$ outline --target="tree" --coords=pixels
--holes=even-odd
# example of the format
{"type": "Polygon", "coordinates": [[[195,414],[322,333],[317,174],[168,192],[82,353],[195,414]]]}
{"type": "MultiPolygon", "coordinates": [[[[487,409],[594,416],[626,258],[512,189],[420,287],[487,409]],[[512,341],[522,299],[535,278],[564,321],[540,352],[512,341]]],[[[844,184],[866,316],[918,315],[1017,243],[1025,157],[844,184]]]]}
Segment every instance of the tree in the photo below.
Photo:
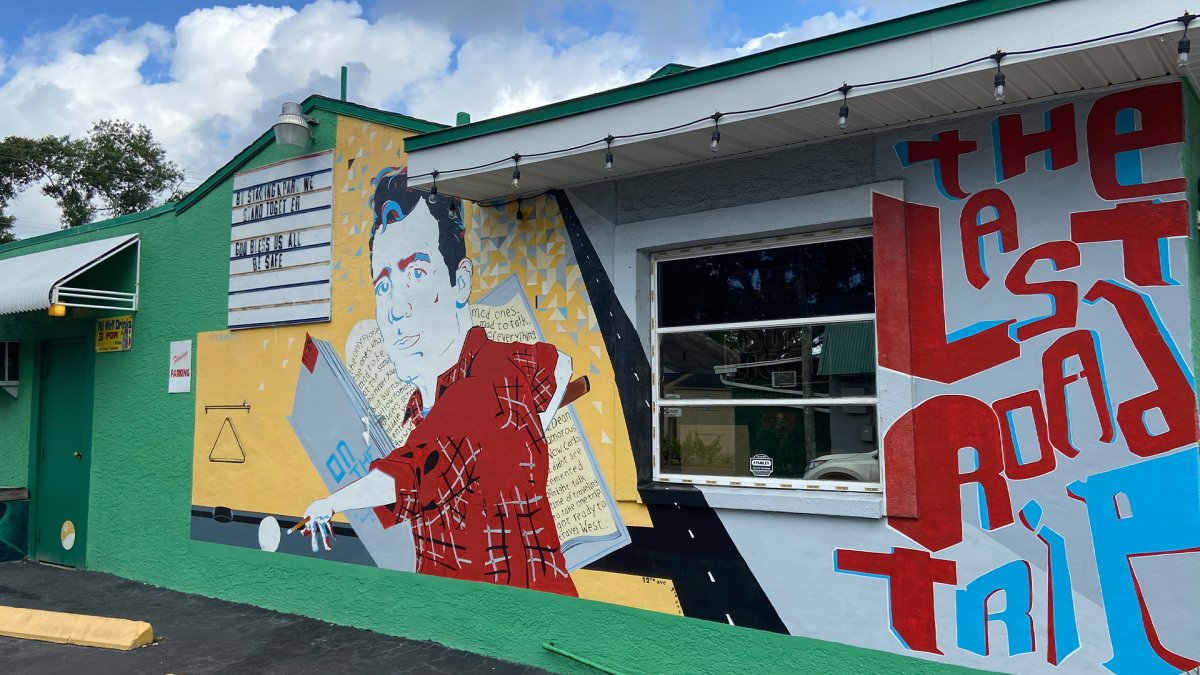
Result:
{"type": "Polygon", "coordinates": [[[14,219],[13,217],[0,214],[0,244],[8,243],[16,239],[15,235],[12,231],[12,227],[14,219]]]}
{"type": "Polygon", "coordinates": [[[95,123],[84,139],[50,135],[37,139],[11,136],[0,142],[0,213],[22,190],[40,182],[42,192],[54,199],[59,206],[64,227],[74,227],[93,221],[97,216],[114,217],[148,209],[168,195],[177,194],[184,176],[177,165],[166,159],[165,151],[147,127],[123,121],[104,120],[95,123]]]}

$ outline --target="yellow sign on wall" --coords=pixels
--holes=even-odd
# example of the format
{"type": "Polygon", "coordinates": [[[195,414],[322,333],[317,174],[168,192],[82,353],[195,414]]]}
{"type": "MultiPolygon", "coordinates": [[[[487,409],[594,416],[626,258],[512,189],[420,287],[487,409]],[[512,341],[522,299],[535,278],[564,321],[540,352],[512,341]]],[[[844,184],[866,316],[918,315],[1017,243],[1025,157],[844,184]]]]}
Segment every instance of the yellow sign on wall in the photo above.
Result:
{"type": "Polygon", "coordinates": [[[96,352],[104,352],[127,351],[131,349],[132,343],[132,333],[133,315],[123,315],[98,319],[96,323],[96,352]]]}

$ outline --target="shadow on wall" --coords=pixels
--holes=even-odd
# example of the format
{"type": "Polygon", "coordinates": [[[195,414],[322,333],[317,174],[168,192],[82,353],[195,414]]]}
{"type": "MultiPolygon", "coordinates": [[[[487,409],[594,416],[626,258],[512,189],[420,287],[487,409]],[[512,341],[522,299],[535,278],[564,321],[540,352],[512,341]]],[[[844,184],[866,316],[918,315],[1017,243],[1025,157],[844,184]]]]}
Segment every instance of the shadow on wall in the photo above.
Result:
{"type": "Polygon", "coordinates": [[[0,501],[0,561],[18,560],[27,556],[27,549],[29,509],[29,501],[0,501]]]}

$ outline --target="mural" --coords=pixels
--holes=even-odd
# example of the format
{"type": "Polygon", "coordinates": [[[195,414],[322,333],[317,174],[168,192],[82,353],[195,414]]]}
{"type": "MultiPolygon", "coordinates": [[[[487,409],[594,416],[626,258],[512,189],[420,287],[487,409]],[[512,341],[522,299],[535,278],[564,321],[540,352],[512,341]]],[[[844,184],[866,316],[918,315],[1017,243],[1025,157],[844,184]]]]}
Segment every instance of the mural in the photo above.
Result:
{"type": "Polygon", "coordinates": [[[1198,667],[1200,640],[1191,617],[1200,598],[1200,470],[1188,270],[1191,218],[1181,157],[1185,124],[1182,88],[1171,82],[970,118],[951,126],[902,130],[875,138],[874,179],[902,177],[905,197],[873,197],[879,402],[885,517],[881,520],[711,507],[709,487],[651,486],[650,366],[630,309],[620,304],[591,233],[615,226],[588,209],[586,227],[564,191],[512,203],[475,205],[409,188],[399,131],[341,118],[329,177],[298,186],[332,191],[327,224],[306,213],[306,227],[328,233],[329,321],[198,335],[192,538],[275,552],[554,592],[1009,672],[1176,672],[1198,667]]]}
{"type": "MultiPolygon", "coordinates": [[[[329,189],[335,194],[321,224],[317,207],[294,210],[305,228],[329,233],[320,268],[333,270],[331,321],[199,334],[192,532],[193,539],[602,599],[678,613],[678,601],[670,581],[583,568],[630,542],[627,523],[647,523],[646,507],[617,498],[635,494],[629,436],[618,406],[612,366],[567,234],[552,197],[482,208],[408,187],[398,131],[343,119],[333,160],[332,179],[295,180],[285,176],[312,173],[315,156],[268,167],[290,204],[322,203],[303,191],[329,189]]],[[[255,244],[272,262],[248,273],[287,274],[293,241],[308,248],[310,238],[279,232],[280,246],[255,244]]],[[[245,188],[235,193],[234,228],[242,227],[255,196],[245,188]]]]}
{"type": "Polygon", "coordinates": [[[1179,84],[1162,84],[1054,107],[1043,114],[1002,114],[991,121],[892,144],[906,179],[906,202],[876,194],[875,208],[878,278],[907,279],[907,284],[878,285],[879,376],[901,381],[914,392],[913,402],[884,424],[887,525],[905,540],[869,550],[851,541],[833,551],[833,567],[840,574],[876,577],[877,600],[889,606],[889,628],[900,647],[915,652],[1037,657],[1049,665],[1127,673],[1176,672],[1197,667],[1200,649],[1190,607],[1173,594],[1200,570],[1200,464],[1188,299],[1187,242],[1190,219],[1180,158],[1184,124],[1183,95],[1179,84]],[[935,587],[953,590],[935,599],[935,587]]]}

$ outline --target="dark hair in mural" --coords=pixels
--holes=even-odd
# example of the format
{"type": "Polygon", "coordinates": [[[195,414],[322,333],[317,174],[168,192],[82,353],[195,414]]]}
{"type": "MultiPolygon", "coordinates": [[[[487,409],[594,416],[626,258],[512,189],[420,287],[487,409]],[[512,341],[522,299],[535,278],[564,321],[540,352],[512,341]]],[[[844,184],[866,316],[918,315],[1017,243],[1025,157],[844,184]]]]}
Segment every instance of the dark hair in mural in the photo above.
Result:
{"type": "Polygon", "coordinates": [[[407,186],[407,167],[383,169],[372,182],[375,187],[371,202],[374,215],[369,241],[369,249],[373,254],[373,244],[377,232],[384,230],[391,224],[402,220],[420,203],[424,204],[437,221],[439,230],[439,248],[449,272],[450,286],[456,285],[456,273],[459,263],[467,257],[464,236],[465,227],[462,218],[462,200],[442,195],[435,201],[431,201],[429,192],[407,186]]]}

